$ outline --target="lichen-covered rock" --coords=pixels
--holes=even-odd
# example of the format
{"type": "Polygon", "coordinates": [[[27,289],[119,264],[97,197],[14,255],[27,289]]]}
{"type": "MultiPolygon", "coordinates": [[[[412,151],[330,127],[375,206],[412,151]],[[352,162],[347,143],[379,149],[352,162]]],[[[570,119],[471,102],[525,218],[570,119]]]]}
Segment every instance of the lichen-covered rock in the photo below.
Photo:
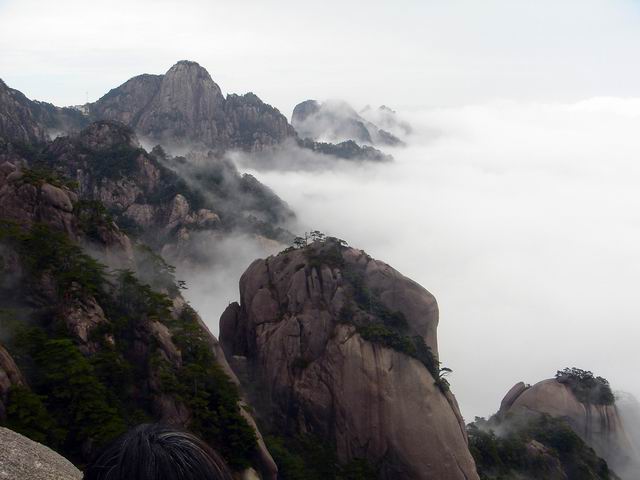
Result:
{"type": "Polygon", "coordinates": [[[0,427],[0,479],[13,480],[82,480],[82,474],[73,464],[49,448],[8,429],[0,427]]]}
{"type": "Polygon", "coordinates": [[[365,325],[386,314],[406,319],[405,331],[408,336],[419,336],[437,354],[438,309],[434,297],[420,286],[388,266],[355,249],[335,247],[331,240],[254,262],[243,275],[240,282],[241,304],[231,304],[221,318],[221,342],[228,358],[235,358],[231,365],[244,364],[245,386],[252,404],[263,420],[279,431],[290,434],[311,433],[335,444],[338,458],[345,462],[355,458],[365,458],[380,466],[380,477],[386,479],[477,479],[474,462],[468,450],[464,426],[452,393],[443,392],[426,366],[410,354],[366,338],[357,325],[365,325]],[[354,298],[370,291],[371,312],[367,312],[367,305],[353,306],[354,298]],[[350,322],[343,319],[348,306],[359,320],[350,322]]]}

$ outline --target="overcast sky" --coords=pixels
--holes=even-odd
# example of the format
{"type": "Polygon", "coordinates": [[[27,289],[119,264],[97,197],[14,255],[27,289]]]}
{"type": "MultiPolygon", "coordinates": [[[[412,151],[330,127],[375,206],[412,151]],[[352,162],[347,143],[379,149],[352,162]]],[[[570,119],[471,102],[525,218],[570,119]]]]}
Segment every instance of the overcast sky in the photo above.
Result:
{"type": "Polygon", "coordinates": [[[295,103],[307,98],[346,98],[357,104],[387,103],[396,107],[459,105],[498,97],[541,100],[575,100],[600,95],[636,96],[640,87],[640,3],[636,0],[452,0],[340,1],[304,2],[289,0],[145,0],[141,1],[33,0],[0,0],[0,78],[31,97],[61,104],[77,104],[96,99],[118,84],[139,73],[163,73],[179,59],[192,59],[204,65],[226,93],[253,91],[288,115],[295,103]]]}
{"type": "MultiPolygon", "coordinates": [[[[0,0],[0,78],[31,97],[63,105],[92,101],[137,73],[163,73],[179,59],[192,59],[206,67],[225,92],[254,92],[289,116],[293,105],[306,98],[343,98],[358,106],[383,103],[396,108],[418,127],[408,149],[396,152],[396,164],[368,169],[305,173],[255,172],[297,210],[302,222],[346,239],[420,282],[437,296],[441,310],[441,359],[455,371],[451,381],[467,418],[494,413],[507,389],[517,381],[535,382],[570,364],[591,369],[612,379],[614,386],[640,393],[637,374],[640,313],[636,295],[640,282],[640,145],[640,68],[640,2],[628,0],[560,0],[322,1],[155,1],[123,2],[0,0]]],[[[205,318],[213,327],[226,298],[200,300],[205,318]]],[[[233,264],[216,282],[238,275],[243,266],[233,264]]],[[[242,262],[251,258],[251,246],[242,251],[242,262]]],[[[223,292],[233,296],[234,284],[223,292]]]]}

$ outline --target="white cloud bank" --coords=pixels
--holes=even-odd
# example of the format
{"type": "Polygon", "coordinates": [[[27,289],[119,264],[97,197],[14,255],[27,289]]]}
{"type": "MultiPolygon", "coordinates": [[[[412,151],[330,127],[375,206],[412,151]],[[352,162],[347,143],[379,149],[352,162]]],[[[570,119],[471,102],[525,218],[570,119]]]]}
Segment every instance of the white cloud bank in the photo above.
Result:
{"type": "Polygon", "coordinates": [[[640,283],[640,184],[640,99],[599,98],[570,104],[524,104],[511,102],[424,111],[410,116],[416,131],[411,147],[394,151],[396,163],[318,172],[263,171],[253,173],[289,203],[308,226],[345,239],[421,283],[438,298],[441,314],[439,333],[441,359],[454,370],[452,385],[467,419],[495,412],[504,393],[519,380],[531,383],[549,377],[565,366],[579,366],[611,379],[613,387],[640,394],[637,372],[640,331],[640,305],[637,300],[640,283]]]}

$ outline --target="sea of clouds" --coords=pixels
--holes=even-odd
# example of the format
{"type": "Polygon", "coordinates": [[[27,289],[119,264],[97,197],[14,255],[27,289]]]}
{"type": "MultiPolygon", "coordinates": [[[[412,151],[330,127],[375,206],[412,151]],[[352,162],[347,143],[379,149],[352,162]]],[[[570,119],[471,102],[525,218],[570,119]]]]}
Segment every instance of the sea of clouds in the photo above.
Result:
{"type": "MultiPolygon", "coordinates": [[[[455,371],[450,380],[467,421],[496,412],[503,395],[519,380],[531,383],[554,376],[555,371],[570,365],[588,369],[611,380],[613,388],[640,394],[637,372],[640,308],[637,300],[640,283],[640,99],[596,98],[569,104],[544,104],[501,102],[473,106],[402,112],[415,128],[408,148],[392,150],[396,161],[386,164],[357,164],[340,161],[314,169],[295,164],[290,158],[278,164],[235,156],[235,160],[271,188],[295,209],[300,223],[291,227],[298,232],[313,228],[344,239],[422,284],[437,297],[440,308],[439,344],[442,363],[455,371]]],[[[217,247],[227,266],[200,276],[187,294],[215,331],[222,306],[237,298],[237,278],[254,257],[275,251],[245,237],[217,247]]]]}

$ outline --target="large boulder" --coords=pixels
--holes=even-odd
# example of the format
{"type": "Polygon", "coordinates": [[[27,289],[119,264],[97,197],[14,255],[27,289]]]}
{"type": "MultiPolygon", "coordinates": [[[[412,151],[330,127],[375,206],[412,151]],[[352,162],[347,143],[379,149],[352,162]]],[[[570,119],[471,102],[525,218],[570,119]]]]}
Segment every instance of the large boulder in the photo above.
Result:
{"type": "Polygon", "coordinates": [[[0,478],[11,480],[78,480],[82,479],[82,473],[70,462],[49,448],[8,429],[0,427],[0,478]]]}
{"type": "Polygon", "coordinates": [[[437,339],[438,309],[434,297],[423,288],[384,263],[373,259],[361,251],[341,246],[337,241],[327,240],[254,262],[243,275],[240,282],[241,303],[230,305],[221,318],[221,343],[244,383],[252,404],[272,429],[290,435],[310,433],[336,445],[337,456],[343,463],[360,457],[380,466],[380,479],[477,479],[476,467],[468,449],[464,425],[454,397],[437,376],[437,339]],[[431,353],[433,364],[429,369],[412,345],[413,340],[431,353]]]}

